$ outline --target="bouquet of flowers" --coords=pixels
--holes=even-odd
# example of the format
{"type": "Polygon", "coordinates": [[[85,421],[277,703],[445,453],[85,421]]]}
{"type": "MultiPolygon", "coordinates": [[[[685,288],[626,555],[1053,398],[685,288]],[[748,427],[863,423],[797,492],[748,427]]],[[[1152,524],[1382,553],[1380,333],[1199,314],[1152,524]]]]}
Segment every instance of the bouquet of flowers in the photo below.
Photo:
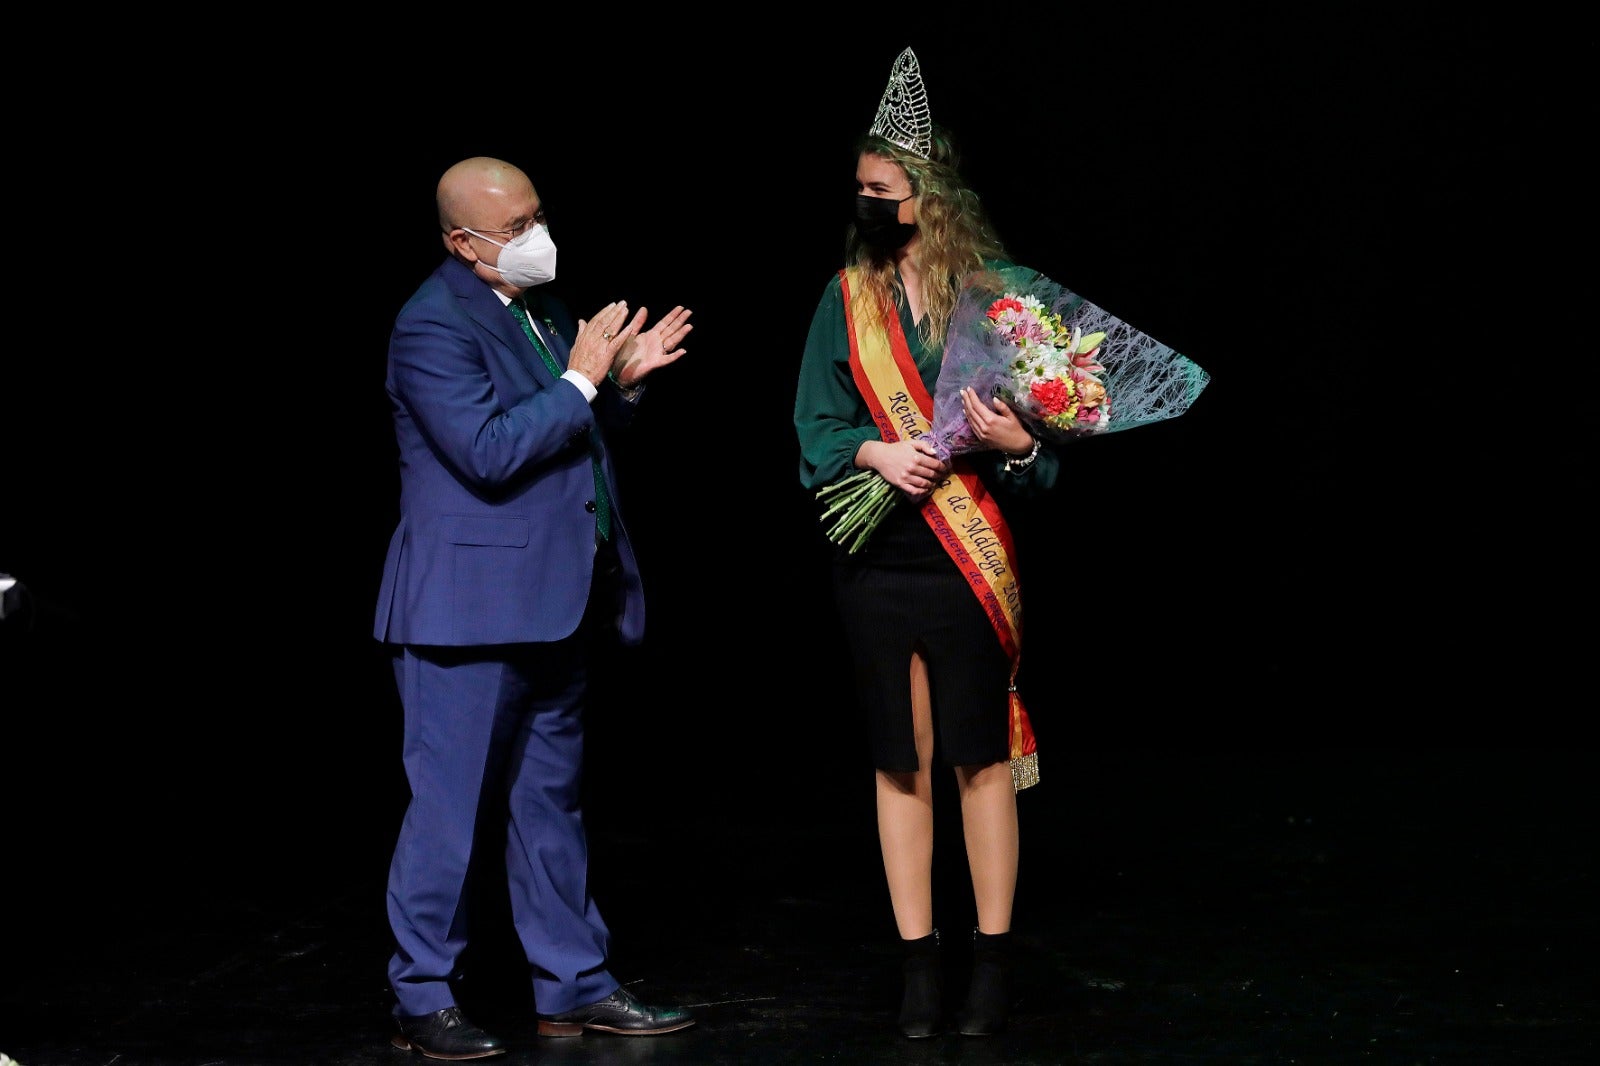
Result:
{"type": "MultiPolygon", "coordinates": [[[[951,320],[935,390],[930,439],[943,460],[984,447],[972,434],[961,404],[961,391],[972,387],[979,396],[1000,396],[1041,440],[1060,442],[1149,424],[1184,414],[1209,381],[1209,374],[1191,360],[1036,271],[1010,265],[977,277],[961,294],[951,320]]],[[[903,497],[874,470],[861,470],[818,491],[829,540],[857,552],[886,513],[903,497]]]]}

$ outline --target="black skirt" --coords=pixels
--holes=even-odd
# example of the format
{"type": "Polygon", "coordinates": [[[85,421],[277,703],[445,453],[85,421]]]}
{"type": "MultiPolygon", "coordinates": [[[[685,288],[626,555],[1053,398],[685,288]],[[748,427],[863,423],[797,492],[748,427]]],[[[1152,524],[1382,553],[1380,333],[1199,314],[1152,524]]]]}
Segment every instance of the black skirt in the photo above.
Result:
{"type": "Polygon", "coordinates": [[[901,500],[877,528],[866,545],[853,556],[838,548],[833,563],[833,595],[853,663],[858,703],[865,714],[871,755],[876,769],[905,773],[919,769],[912,723],[909,670],[912,651],[921,649],[929,669],[936,760],[951,765],[991,764],[1010,757],[1009,689],[1011,665],[979,600],[918,509],[901,500]]]}

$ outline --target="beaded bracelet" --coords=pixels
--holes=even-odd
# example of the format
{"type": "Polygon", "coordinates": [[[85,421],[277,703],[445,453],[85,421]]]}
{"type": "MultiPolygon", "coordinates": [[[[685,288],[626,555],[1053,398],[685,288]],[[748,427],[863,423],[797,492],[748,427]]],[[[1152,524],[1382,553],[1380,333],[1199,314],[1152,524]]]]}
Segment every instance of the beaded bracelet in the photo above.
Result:
{"type": "Polygon", "coordinates": [[[1007,473],[1016,473],[1027,469],[1037,458],[1041,447],[1040,438],[1034,437],[1032,449],[1025,457],[1008,457],[1002,466],[1007,473]]]}

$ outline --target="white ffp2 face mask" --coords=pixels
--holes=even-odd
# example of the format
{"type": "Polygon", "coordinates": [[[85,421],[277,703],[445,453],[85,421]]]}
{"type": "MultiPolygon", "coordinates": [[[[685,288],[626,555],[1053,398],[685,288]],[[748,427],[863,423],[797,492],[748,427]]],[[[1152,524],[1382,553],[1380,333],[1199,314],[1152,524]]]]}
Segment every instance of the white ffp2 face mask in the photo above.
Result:
{"type": "Polygon", "coordinates": [[[465,231],[486,240],[502,249],[498,265],[483,263],[498,270],[506,281],[521,288],[529,288],[554,280],[556,273],[557,249],[545,225],[540,224],[533,226],[509,242],[503,244],[473,230],[463,227],[465,231]]]}

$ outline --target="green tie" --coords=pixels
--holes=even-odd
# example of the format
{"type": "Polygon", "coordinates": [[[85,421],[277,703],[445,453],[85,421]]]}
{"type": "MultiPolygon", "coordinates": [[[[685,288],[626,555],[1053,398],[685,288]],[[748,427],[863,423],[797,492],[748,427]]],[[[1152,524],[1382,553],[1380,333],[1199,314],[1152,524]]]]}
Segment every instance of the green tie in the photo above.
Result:
{"type": "MultiPolygon", "coordinates": [[[[597,429],[591,429],[590,437],[596,498],[596,517],[598,534],[602,540],[609,540],[611,512],[610,502],[605,483],[604,473],[599,456],[597,429]]],[[[508,304],[514,316],[552,374],[559,378],[563,372],[553,355],[539,339],[520,300],[514,299],[508,304]]]]}

